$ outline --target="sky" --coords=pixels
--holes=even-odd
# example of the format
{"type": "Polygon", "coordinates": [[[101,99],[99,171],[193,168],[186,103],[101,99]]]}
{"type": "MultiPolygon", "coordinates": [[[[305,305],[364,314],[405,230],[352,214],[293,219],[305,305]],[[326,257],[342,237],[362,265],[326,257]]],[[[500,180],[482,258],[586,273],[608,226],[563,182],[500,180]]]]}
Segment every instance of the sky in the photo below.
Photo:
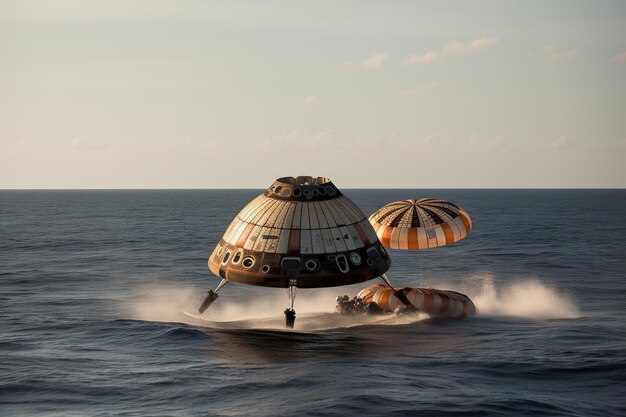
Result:
{"type": "Polygon", "coordinates": [[[0,0],[0,188],[267,188],[277,177],[306,175],[330,177],[339,188],[551,188],[626,187],[626,1],[290,1],[236,2],[133,0],[52,1],[0,0]]]}

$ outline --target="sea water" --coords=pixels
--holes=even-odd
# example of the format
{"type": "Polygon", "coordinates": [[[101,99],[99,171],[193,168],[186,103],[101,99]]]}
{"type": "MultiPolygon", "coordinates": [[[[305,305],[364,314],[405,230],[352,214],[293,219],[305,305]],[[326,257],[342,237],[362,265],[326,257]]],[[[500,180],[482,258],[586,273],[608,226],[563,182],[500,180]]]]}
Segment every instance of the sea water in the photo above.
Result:
{"type": "Polygon", "coordinates": [[[424,286],[461,291],[474,299],[479,315],[463,319],[416,317],[375,321],[336,320],[332,314],[336,295],[354,295],[367,284],[299,292],[295,306],[298,316],[294,332],[282,328],[283,312],[288,302],[286,290],[227,284],[214,305],[198,320],[196,310],[206,293],[219,282],[206,267],[207,258],[234,216],[259,190],[0,191],[0,415],[220,415],[270,416],[381,415],[546,415],[597,416],[626,415],[626,190],[405,190],[342,190],[368,214],[396,199],[429,197],[449,199],[468,210],[475,226],[469,237],[452,246],[416,252],[388,250],[393,262],[388,275],[396,286],[424,286]]]}

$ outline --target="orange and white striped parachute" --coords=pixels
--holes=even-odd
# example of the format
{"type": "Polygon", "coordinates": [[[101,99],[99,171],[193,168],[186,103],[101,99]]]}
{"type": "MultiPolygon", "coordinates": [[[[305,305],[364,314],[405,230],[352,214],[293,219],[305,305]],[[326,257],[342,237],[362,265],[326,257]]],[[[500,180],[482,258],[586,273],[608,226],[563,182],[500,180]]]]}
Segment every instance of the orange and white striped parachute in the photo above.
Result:
{"type": "Polygon", "coordinates": [[[467,212],[458,206],[448,201],[428,198],[424,198],[417,200],[403,200],[390,203],[382,207],[370,216],[369,220],[383,246],[387,248],[418,250],[448,245],[456,242],[466,237],[472,229],[472,222],[467,212]]]}

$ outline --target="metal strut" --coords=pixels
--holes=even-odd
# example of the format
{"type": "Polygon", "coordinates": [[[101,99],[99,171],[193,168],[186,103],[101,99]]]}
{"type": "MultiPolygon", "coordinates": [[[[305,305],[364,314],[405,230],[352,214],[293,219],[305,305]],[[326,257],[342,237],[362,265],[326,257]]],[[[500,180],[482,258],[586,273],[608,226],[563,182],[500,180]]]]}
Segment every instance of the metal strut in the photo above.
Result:
{"type": "Polygon", "coordinates": [[[410,311],[415,312],[419,310],[408,300],[408,299],[404,293],[400,290],[396,290],[392,285],[385,273],[378,277],[387,285],[392,289],[393,293],[410,311]]]}
{"type": "Polygon", "coordinates": [[[284,312],[285,316],[285,326],[288,328],[294,328],[296,315],[294,308],[294,303],[298,288],[298,273],[301,266],[301,259],[298,257],[284,257],[281,262],[281,267],[286,271],[289,278],[289,285],[287,289],[290,305],[284,312]]]}
{"type": "Polygon", "coordinates": [[[296,315],[294,308],[293,308],[296,296],[298,291],[298,287],[290,285],[287,289],[289,301],[291,306],[284,311],[285,317],[285,326],[288,328],[294,328],[296,315]]]}
{"type": "Polygon", "coordinates": [[[216,288],[215,290],[209,290],[206,297],[198,309],[198,311],[200,314],[204,313],[207,309],[218,297],[217,291],[230,281],[224,277],[216,288]]]}

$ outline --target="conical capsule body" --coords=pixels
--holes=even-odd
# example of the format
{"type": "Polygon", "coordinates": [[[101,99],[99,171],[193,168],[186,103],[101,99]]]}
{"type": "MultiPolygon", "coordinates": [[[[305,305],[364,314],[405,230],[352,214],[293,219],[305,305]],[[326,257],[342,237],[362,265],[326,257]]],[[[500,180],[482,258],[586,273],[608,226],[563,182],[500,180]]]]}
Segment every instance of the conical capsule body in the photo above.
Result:
{"type": "Polygon", "coordinates": [[[361,282],[378,277],[390,268],[390,260],[366,216],[353,202],[340,192],[328,178],[302,176],[280,178],[242,209],[232,222],[209,258],[208,263],[210,270],[218,276],[240,283],[272,287],[288,287],[293,284],[301,288],[313,288],[346,285],[361,282]]]}

